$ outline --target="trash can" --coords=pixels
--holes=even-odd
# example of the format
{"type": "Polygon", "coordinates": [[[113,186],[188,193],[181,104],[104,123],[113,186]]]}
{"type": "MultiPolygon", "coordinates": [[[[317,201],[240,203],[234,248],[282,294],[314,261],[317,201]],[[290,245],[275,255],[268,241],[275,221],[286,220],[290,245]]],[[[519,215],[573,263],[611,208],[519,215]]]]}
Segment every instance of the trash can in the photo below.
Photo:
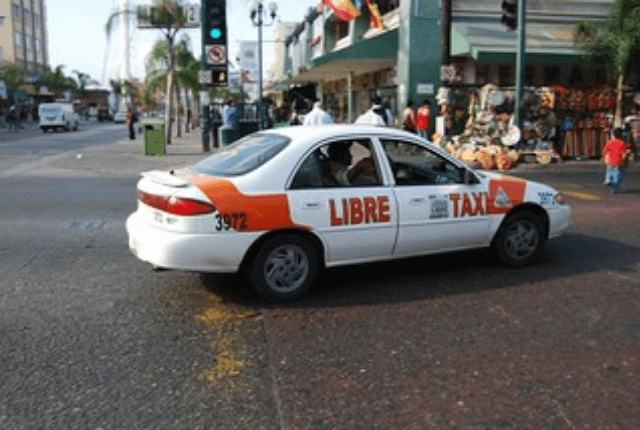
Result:
{"type": "Polygon", "coordinates": [[[227,125],[224,125],[218,128],[218,141],[221,148],[229,144],[238,139],[238,134],[237,130],[227,125]]]}
{"type": "Polygon", "coordinates": [[[144,155],[163,155],[166,153],[165,138],[165,125],[164,121],[157,120],[153,121],[141,122],[143,137],[144,151],[144,155]]]}

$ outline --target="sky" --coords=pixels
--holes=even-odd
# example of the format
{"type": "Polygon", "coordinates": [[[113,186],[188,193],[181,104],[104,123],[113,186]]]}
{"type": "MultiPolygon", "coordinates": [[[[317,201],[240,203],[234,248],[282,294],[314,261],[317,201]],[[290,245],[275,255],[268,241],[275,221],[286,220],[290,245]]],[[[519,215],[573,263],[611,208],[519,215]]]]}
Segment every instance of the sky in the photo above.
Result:
{"type": "MultiPolygon", "coordinates": [[[[63,72],[68,76],[75,76],[74,70],[88,74],[93,79],[99,82],[101,88],[109,88],[109,80],[118,78],[123,49],[119,32],[119,21],[113,28],[108,42],[105,27],[109,16],[118,9],[121,0],[45,0],[47,14],[49,65],[52,69],[59,65],[64,65],[63,72]]],[[[249,0],[227,0],[227,25],[229,58],[233,59],[237,57],[241,40],[256,41],[258,37],[258,29],[251,24],[249,0]]],[[[145,59],[151,48],[158,40],[164,37],[161,31],[153,29],[140,30],[130,25],[130,66],[132,78],[143,79],[145,74],[145,59]]],[[[317,5],[318,0],[275,0],[278,7],[276,20],[302,22],[309,7],[317,5]]],[[[273,63],[273,35],[274,27],[263,27],[263,72],[273,63]]],[[[201,50],[200,28],[181,30],[179,34],[185,34],[189,37],[193,53],[199,58],[201,50]]],[[[135,5],[152,4],[152,0],[129,0],[131,9],[135,9],[135,5]]],[[[197,0],[183,0],[183,3],[197,3],[197,0]]],[[[265,0],[265,5],[271,1],[265,0]]]]}

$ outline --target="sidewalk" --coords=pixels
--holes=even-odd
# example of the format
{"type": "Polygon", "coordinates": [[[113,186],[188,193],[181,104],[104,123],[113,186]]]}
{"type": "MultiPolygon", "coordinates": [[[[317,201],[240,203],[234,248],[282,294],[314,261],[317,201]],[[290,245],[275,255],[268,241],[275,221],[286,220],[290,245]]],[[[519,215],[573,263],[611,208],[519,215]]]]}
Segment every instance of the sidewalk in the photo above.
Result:
{"type": "Polygon", "coordinates": [[[165,155],[156,155],[150,156],[144,155],[144,147],[141,133],[136,133],[136,139],[132,140],[125,138],[108,145],[96,145],[76,151],[69,151],[56,157],[51,157],[48,164],[52,167],[67,170],[82,171],[88,174],[122,176],[135,176],[144,171],[159,169],[166,170],[187,166],[195,163],[204,158],[217,149],[211,148],[211,152],[202,151],[201,134],[201,129],[197,128],[189,133],[183,133],[182,137],[173,137],[171,144],[167,146],[165,155]]]}

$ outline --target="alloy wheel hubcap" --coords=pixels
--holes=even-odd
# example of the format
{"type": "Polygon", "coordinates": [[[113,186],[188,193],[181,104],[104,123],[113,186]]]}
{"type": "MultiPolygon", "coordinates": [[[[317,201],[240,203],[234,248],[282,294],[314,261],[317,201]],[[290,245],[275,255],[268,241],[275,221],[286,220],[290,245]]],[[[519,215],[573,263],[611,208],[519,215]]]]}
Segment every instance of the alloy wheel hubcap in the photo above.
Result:
{"type": "Polygon", "coordinates": [[[310,264],[307,255],[300,247],[290,244],[286,244],[274,249],[268,256],[265,263],[264,270],[265,278],[271,289],[280,293],[289,293],[301,287],[307,278],[310,268],[310,264]]]}
{"type": "Polygon", "coordinates": [[[539,240],[538,232],[534,224],[526,220],[520,220],[509,228],[505,236],[505,251],[510,258],[517,260],[524,260],[534,254],[538,246],[539,240]]]}

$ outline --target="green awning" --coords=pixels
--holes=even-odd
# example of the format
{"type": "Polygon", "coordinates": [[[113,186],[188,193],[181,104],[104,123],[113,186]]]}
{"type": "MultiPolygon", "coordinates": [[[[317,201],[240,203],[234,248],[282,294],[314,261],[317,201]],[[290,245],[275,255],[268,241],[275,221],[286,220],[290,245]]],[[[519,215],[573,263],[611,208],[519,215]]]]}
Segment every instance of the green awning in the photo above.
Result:
{"type": "MultiPolygon", "coordinates": [[[[451,49],[450,53],[451,57],[460,56],[469,57],[479,62],[513,62],[516,58],[518,31],[509,31],[501,23],[471,22],[460,21],[452,23],[451,42],[451,49]]],[[[540,64],[556,64],[579,63],[582,54],[573,44],[573,26],[562,23],[528,23],[526,29],[526,51],[527,63],[540,64]]]]}
{"type": "Polygon", "coordinates": [[[330,52],[311,61],[312,65],[310,69],[289,78],[286,82],[291,83],[317,82],[334,80],[351,72],[358,75],[392,67],[397,64],[398,40],[398,30],[394,29],[368,39],[360,40],[348,47],[330,52]]]}

